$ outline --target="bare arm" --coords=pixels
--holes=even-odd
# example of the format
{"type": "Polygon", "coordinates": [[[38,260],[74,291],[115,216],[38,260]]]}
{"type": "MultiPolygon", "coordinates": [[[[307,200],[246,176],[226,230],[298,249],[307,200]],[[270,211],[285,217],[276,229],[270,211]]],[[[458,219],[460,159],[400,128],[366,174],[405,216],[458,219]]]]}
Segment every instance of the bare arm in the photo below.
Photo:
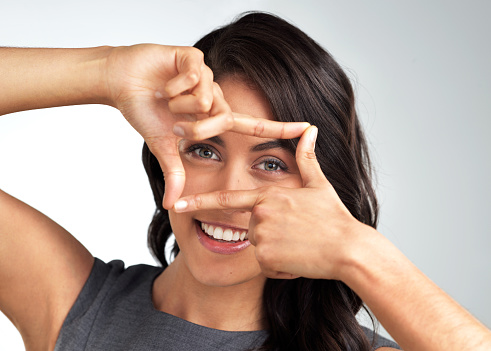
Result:
{"type": "Polygon", "coordinates": [[[0,48],[0,92],[0,115],[19,111],[42,108],[68,105],[97,103],[109,103],[104,92],[103,74],[107,55],[112,49],[108,47],[82,49],[0,48]]]}
{"type": "Polygon", "coordinates": [[[0,308],[14,324],[20,332],[28,350],[40,350],[53,349],[61,326],[90,272],[93,262],[93,257],[73,236],[46,216],[0,190],[0,308]]]}
{"type": "MultiPolygon", "coordinates": [[[[191,82],[175,82],[173,91],[185,90],[200,87],[190,99],[209,99],[211,107],[213,99],[211,71],[204,74],[205,82],[200,85],[199,69],[204,71],[201,54],[194,49],[165,47],[149,45],[130,48],[114,48],[106,47],[82,49],[32,49],[0,48],[0,115],[24,110],[78,104],[102,103],[120,108],[142,135],[149,138],[172,134],[172,140],[177,139],[172,133],[173,116],[163,99],[166,85],[172,78],[185,79],[190,72],[196,78],[191,82]],[[152,135],[144,134],[153,129],[157,131],[152,135]],[[156,98],[156,93],[160,88],[163,92],[156,98]]],[[[93,257],[77,240],[64,229],[41,213],[4,192],[0,191],[0,308],[20,331],[28,350],[42,350],[53,349],[63,322],[87,278],[93,264],[93,257]]],[[[193,105],[186,112],[193,113],[197,109],[193,105]]],[[[170,94],[165,97],[170,101],[170,94]]]]}
{"type": "MultiPolygon", "coordinates": [[[[217,84],[213,82],[213,74],[203,61],[203,54],[198,49],[145,44],[128,47],[105,47],[81,49],[32,49],[0,48],[0,115],[24,110],[78,104],[105,104],[118,108],[131,125],[139,132],[159,161],[166,179],[166,197],[163,205],[169,209],[180,195],[184,182],[184,173],[177,147],[180,138],[173,133],[173,126],[177,121],[184,130],[199,125],[194,131],[193,138],[207,138],[229,130],[254,134],[256,119],[246,116],[233,116],[217,84]],[[189,117],[194,117],[194,122],[189,122],[189,117]]],[[[63,321],[87,278],[93,263],[93,258],[87,250],[65,230],[45,216],[22,202],[0,191],[0,308],[13,322],[20,331],[28,350],[53,349],[63,321]]],[[[305,123],[285,124],[271,121],[263,123],[266,134],[296,133],[306,128],[305,123]]]]}
{"type": "MultiPolygon", "coordinates": [[[[93,257],[78,241],[65,230],[47,217],[29,206],[0,190],[0,308],[20,331],[28,350],[40,350],[53,349],[61,326],[90,272],[93,262],[93,257]]],[[[28,49],[0,48],[0,115],[25,110],[74,104],[103,103],[100,75],[100,69],[104,57],[111,48],[100,48],[76,50],[70,49],[28,49]]]]}
{"type": "Polygon", "coordinates": [[[365,226],[359,230],[356,235],[358,243],[354,246],[344,280],[352,289],[356,291],[398,343],[406,350],[491,350],[491,332],[435,284],[411,263],[406,257],[383,236],[371,228],[365,226]]]}
{"type": "Polygon", "coordinates": [[[296,159],[303,181],[303,188],[295,189],[271,187],[240,191],[222,191],[185,197],[175,203],[174,210],[178,212],[201,210],[236,209],[251,211],[249,239],[256,248],[256,256],[264,274],[270,278],[291,279],[299,276],[315,279],[333,279],[343,281],[359,295],[403,349],[408,351],[435,350],[491,350],[491,332],[432,282],[407,259],[401,252],[376,230],[356,220],[346,208],[322,172],[313,152],[315,141],[315,127],[308,128],[298,143],[296,159]]]}

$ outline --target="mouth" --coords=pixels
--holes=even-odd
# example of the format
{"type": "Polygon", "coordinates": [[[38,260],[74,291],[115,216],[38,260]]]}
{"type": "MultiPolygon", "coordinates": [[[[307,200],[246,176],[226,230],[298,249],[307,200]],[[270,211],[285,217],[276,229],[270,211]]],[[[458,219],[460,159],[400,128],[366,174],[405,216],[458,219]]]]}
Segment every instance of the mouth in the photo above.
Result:
{"type": "Polygon", "coordinates": [[[232,243],[236,243],[236,242],[248,240],[248,234],[247,230],[237,228],[229,227],[225,227],[217,225],[214,225],[203,222],[199,222],[202,231],[211,238],[219,242],[232,243]]]}
{"type": "Polygon", "coordinates": [[[201,244],[210,251],[221,254],[233,254],[243,250],[251,245],[248,239],[248,234],[247,230],[212,223],[201,222],[196,220],[196,233],[201,244]]]}

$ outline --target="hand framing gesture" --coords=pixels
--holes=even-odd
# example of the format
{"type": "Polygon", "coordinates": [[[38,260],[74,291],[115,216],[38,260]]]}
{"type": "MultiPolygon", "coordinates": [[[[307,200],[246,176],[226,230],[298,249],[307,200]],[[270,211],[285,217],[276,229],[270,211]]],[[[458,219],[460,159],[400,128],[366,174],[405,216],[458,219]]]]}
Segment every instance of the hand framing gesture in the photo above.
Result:
{"type": "Polygon", "coordinates": [[[340,200],[334,189],[324,175],[316,159],[314,150],[317,133],[317,127],[311,126],[303,134],[296,149],[296,160],[303,182],[303,187],[296,189],[272,186],[251,190],[223,191],[194,195],[182,198],[173,206],[176,212],[212,210],[243,209],[251,212],[249,227],[249,239],[256,248],[256,257],[265,275],[271,278],[294,278],[300,276],[311,278],[339,279],[344,255],[348,254],[349,243],[360,227],[367,227],[355,219],[340,200]]]}

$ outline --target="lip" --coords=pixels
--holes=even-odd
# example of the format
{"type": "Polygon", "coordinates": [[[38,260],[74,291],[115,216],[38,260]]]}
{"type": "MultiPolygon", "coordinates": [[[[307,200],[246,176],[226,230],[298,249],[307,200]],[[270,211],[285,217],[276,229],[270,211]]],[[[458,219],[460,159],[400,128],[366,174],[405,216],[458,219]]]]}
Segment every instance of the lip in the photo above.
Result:
{"type": "Polygon", "coordinates": [[[220,254],[229,255],[237,253],[245,249],[251,245],[250,241],[246,240],[233,243],[221,242],[215,240],[211,238],[206,234],[202,230],[199,221],[195,220],[195,226],[198,239],[201,244],[207,249],[212,252],[220,254]]]}

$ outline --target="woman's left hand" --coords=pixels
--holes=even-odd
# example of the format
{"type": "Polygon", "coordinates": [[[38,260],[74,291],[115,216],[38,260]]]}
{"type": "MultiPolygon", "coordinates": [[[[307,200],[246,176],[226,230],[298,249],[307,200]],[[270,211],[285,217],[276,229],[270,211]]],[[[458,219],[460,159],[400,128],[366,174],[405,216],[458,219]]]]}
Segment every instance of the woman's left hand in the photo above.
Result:
{"type": "Polygon", "coordinates": [[[343,268],[349,260],[353,246],[361,232],[373,229],[355,219],[341,201],[333,187],[323,174],[314,152],[317,128],[312,125],[303,134],[296,149],[296,159],[303,182],[303,188],[266,187],[251,190],[235,191],[221,191],[184,197],[177,202],[174,208],[176,212],[183,212],[201,210],[232,209],[241,209],[251,211],[251,217],[249,225],[249,239],[256,248],[256,257],[265,275],[271,278],[284,279],[302,277],[321,279],[342,279],[343,268]]]}

